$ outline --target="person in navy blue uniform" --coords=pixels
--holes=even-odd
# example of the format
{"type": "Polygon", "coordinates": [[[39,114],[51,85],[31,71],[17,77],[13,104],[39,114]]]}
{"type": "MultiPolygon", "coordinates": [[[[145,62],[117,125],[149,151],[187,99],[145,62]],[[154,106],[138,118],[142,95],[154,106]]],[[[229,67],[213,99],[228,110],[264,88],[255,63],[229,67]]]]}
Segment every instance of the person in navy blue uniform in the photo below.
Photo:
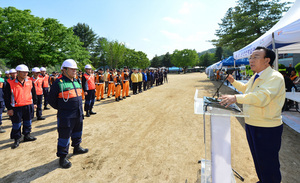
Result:
{"type": "Polygon", "coordinates": [[[59,165],[63,168],[70,168],[72,164],[67,158],[71,136],[72,143],[71,146],[74,146],[73,155],[87,153],[89,149],[85,149],[80,146],[82,139],[82,135],[83,119],[84,117],[82,107],[82,90],[81,86],[75,78],[76,75],[77,65],[75,61],[71,59],[68,59],[63,62],[62,66],[64,71],[62,77],[54,82],[51,87],[49,95],[49,103],[53,108],[58,110],[57,115],[58,136],[57,155],[59,158],[59,165]]]}
{"type": "Polygon", "coordinates": [[[35,87],[33,81],[29,80],[27,76],[29,71],[28,67],[23,64],[16,66],[17,76],[14,80],[8,79],[4,90],[4,94],[5,104],[7,109],[7,113],[10,118],[12,122],[12,128],[10,136],[11,139],[14,139],[14,142],[10,148],[14,149],[18,147],[20,142],[20,138],[22,137],[21,132],[22,120],[23,122],[23,126],[22,133],[24,136],[24,142],[30,141],[34,141],[37,139],[30,135],[32,119],[34,114],[34,111],[37,107],[37,97],[35,87]]]}
{"type": "Polygon", "coordinates": [[[93,73],[92,74],[92,69],[91,65],[87,64],[85,67],[85,72],[82,77],[82,86],[84,91],[85,99],[85,104],[84,109],[86,112],[86,116],[89,117],[91,116],[89,115],[94,115],[97,113],[92,111],[95,101],[95,90],[96,92],[95,77],[93,73]]]}

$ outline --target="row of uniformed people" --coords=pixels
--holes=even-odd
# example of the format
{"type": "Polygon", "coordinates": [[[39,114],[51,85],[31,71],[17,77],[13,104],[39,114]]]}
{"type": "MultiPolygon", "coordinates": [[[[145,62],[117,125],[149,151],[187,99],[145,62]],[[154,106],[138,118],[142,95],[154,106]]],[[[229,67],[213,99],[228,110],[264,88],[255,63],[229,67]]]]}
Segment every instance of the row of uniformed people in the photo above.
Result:
{"type": "MultiPolygon", "coordinates": [[[[48,100],[47,100],[49,89],[49,77],[46,73],[46,69],[44,67],[38,68],[36,67],[32,69],[33,76],[31,77],[26,76],[26,79],[32,80],[35,87],[37,98],[37,107],[36,112],[37,120],[42,120],[46,119],[42,116],[42,99],[44,95],[44,110],[50,109],[46,106],[48,105],[48,100]]],[[[0,79],[0,129],[0,133],[4,133],[6,131],[1,127],[2,123],[2,111],[3,113],[5,107],[4,92],[5,86],[11,86],[7,84],[5,84],[17,79],[17,70],[15,69],[9,69],[11,70],[5,72],[5,77],[0,79]]],[[[0,73],[0,77],[1,75],[3,73],[0,73]]]]}

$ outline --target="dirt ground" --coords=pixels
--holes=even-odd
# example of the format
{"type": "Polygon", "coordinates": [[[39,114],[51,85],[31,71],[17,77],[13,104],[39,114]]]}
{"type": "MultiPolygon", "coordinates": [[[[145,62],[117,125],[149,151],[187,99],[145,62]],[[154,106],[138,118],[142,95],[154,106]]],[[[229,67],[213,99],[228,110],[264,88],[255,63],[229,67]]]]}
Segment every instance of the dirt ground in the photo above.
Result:
{"type": "MultiPolygon", "coordinates": [[[[73,149],[71,146],[69,156],[73,166],[69,169],[59,169],[56,153],[57,142],[56,119],[56,111],[52,109],[42,113],[47,119],[43,121],[33,121],[32,130],[32,135],[38,138],[33,142],[21,143],[19,147],[15,149],[9,148],[14,141],[9,138],[11,123],[6,114],[3,115],[3,126],[7,131],[0,135],[0,182],[94,182],[116,182],[120,183],[135,182],[141,183],[182,182],[194,183],[200,178],[199,171],[201,165],[197,161],[204,158],[203,128],[203,116],[194,114],[194,95],[195,89],[200,89],[200,96],[212,96],[220,82],[209,81],[204,73],[194,73],[182,75],[169,75],[169,83],[151,89],[122,101],[116,102],[112,99],[96,102],[94,110],[98,114],[84,119],[82,147],[90,149],[87,154],[72,156],[73,149]]],[[[243,119],[232,118],[232,167],[244,177],[246,183],[258,182],[249,148],[245,136],[243,119]]],[[[300,182],[300,135],[288,126],[284,125],[280,157],[283,182],[288,183],[300,182]]],[[[233,90],[223,86],[220,93],[234,94],[233,90]]],[[[237,177],[236,182],[242,182],[237,177]]]]}

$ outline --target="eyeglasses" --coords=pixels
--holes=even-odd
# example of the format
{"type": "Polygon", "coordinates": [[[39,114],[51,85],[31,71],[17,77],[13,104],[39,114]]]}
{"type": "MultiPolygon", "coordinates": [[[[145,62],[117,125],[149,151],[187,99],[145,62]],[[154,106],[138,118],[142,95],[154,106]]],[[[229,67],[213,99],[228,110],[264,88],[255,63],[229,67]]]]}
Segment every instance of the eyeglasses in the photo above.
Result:
{"type": "MultiPolygon", "coordinates": [[[[251,56],[247,58],[250,60],[257,60],[261,58],[261,57],[257,56],[253,56],[252,58],[251,56]]],[[[262,57],[264,58],[265,58],[267,57],[262,57]]]]}

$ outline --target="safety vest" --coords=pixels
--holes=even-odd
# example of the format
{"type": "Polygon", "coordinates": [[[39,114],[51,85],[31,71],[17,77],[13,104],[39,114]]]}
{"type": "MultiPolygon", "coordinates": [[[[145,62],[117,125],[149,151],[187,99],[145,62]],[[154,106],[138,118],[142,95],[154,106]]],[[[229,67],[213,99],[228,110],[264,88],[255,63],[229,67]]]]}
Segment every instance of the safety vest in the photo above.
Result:
{"type": "Polygon", "coordinates": [[[36,95],[42,95],[43,94],[43,90],[42,86],[43,82],[43,79],[39,77],[37,79],[33,77],[29,78],[30,81],[31,79],[34,83],[34,84],[36,92],[36,95]]]}
{"type": "Polygon", "coordinates": [[[33,103],[31,90],[33,86],[32,82],[31,80],[25,79],[23,86],[17,79],[12,80],[8,81],[10,85],[11,91],[11,106],[14,107],[19,107],[29,105],[33,103]]]}
{"type": "Polygon", "coordinates": [[[94,90],[95,88],[95,78],[93,74],[89,75],[86,73],[83,75],[85,77],[88,88],[88,90],[94,90]]]}
{"type": "Polygon", "coordinates": [[[103,83],[104,81],[101,77],[105,75],[101,74],[98,74],[96,77],[96,83],[99,84],[99,83],[103,83]]]}
{"type": "Polygon", "coordinates": [[[122,84],[121,83],[120,75],[118,73],[115,77],[115,81],[116,85],[122,84]]]}
{"type": "Polygon", "coordinates": [[[43,78],[43,82],[44,80],[43,85],[42,87],[44,88],[48,88],[49,86],[49,75],[47,74],[44,75],[46,76],[41,75],[38,77],[43,78]]]}
{"type": "Polygon", "coordinates": [[[129,76],[128,72],[122,72],[122,77],[124,81],[128,81],[129,77],[129,76]]]}
{"type": "Polygon", "coordinates": [[[59,87],[59,93],[58,98],[62,98],[66,103],[68,100],[68,99],[82,96],[82,91],[81,86],[77,80],[73,82],[69,80],[70,81],[66,81],[62,78],[60,78],[58,83],[59,87]]]}
{"type": "Polygon", "coordinates": [[[113,83],[114,82],[114,78],[113,74],[108,74],[107,79],[109,82],[109,83],[113,83]]]}

